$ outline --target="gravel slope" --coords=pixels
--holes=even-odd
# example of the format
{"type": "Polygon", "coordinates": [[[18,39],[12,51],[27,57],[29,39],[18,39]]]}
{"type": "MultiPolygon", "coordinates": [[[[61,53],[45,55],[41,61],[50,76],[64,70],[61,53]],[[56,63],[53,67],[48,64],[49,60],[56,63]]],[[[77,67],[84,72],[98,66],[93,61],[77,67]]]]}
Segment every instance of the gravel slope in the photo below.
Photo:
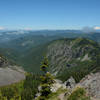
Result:
{"type": "Polygon", "coordinates": [[[19,72],[10,68],[0,68],[0,86],[9,85],[13,83],[15,83],[25,79],[25,77],[24,73],[19,72]]]}

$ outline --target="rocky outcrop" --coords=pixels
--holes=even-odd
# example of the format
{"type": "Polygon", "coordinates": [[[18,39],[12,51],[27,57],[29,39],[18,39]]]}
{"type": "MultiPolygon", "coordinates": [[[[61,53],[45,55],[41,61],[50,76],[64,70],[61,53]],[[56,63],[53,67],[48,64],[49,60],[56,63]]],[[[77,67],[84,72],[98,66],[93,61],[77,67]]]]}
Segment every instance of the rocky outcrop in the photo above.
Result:
{"type": "Polygon", "coordinates": [[[83,87],[87,90],[89,96],[95,98],[94,100],[97,100],[95,99],[99,100],[100,98],[100,72],[97,73],[88,75],[84,78],[82,79],[78,85],[82,86],[83,87]]]}
{"type": "Polygon", "coordinates": [[[75,87],[76,83],[73,77],[70,77],[66,82],[65,80],[64,85],[67,87],[65,88],[72,89],[75,87]]]}
{"type": "Polygon", "coordinates": [[[87,93],[87,95],[91,97],[91,100],[100,100],[100,72],[98,72],[94,74],[92,73],[83,78],[78,84],[76,84],[74,79],[75,78],[71,77],[66,81],[65,80],[64,84],[66,87],[68,89],[72,91],[76,88],[78,87],[82,87],[85,88],[85,89],[87,93]]]}
{"type": "Polygon", "coordinates": [[[63,83],[63,82],[59,80],[55,80],[55,83],[52,88],[52,92],[56,92],[59,88],[66,89],[68,89],[70,92],[71,94],[71,90],[72,92],[75,88],[80,87],[86,88],[85,89],[87,93],[87,95],[91,97],[91,100],[100,100],[100,72],[98,72],[94,74],[92,73],[88,75],[84,78],[77,84],[76,85],[75,81],[73,77],[71,77],[66,81],[63,83]]]}
{"type": "Polygon", "coordinates": [[[63,83],[63,82],[57,79],[53,80],[56,82],[52,85],[51,90],[52,92],[56,92],[59,88],[66,89],[66,85],[64,84],[63,83]]]}

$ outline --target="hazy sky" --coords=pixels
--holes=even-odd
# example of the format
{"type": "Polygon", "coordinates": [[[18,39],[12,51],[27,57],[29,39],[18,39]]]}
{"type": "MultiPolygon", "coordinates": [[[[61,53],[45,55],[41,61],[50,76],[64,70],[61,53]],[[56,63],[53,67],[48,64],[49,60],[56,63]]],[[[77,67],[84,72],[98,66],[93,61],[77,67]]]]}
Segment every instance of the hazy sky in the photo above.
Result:
{"type": "Polygon", "coordinates": [[[6,28],[11,29],[79,29],[85,26],[95,27],[96,26],[100,27],[100,0],[0,0],[0,29],[6,28]]]}

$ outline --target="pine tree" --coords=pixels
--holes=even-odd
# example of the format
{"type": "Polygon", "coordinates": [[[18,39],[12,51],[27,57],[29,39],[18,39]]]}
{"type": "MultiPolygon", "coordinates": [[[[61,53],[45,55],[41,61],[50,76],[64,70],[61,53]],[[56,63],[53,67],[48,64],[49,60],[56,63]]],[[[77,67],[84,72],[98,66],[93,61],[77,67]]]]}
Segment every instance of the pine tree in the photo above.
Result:
{"type": "Polygon", "coordinates": [[[0,93],[0,100],[7,100],[7,98],[3,96],[2,95],[1,90],[0,93]]]}
{"type": "Polygon", "coordinates": [[[43,75],[41,77],[41,89],[40,94],[41,92],[40,100],[45,100],[51,92],[51,86],[53,83],[54,82],[53,77],[48,71],[49,64],[48,63],[48,59],[45,57],[42,63],[41,70],[43,71],[43,75]]]}

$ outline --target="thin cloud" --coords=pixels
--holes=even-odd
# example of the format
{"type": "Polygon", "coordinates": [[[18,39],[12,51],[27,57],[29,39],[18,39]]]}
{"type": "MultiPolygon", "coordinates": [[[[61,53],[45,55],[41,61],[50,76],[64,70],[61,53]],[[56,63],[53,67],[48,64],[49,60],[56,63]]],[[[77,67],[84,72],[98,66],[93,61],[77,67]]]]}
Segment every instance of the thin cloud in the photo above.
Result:
{"type": "Polygon", "coordinates": [[[86,33],[93,32],[95,31],[93,27],[91,27],[85,26],[87,27],[83,27],[82,31],[86,33]]]}
{"type": "Polygon", "coordinates": [[[0,26],[0,30],[4,30],[5,28],[0,26]]]}
{"type": "Polygon", "coordinates": [[[100,27],[94,27],[95,30],[100,30],[100,27]]]}
{"type": "Polygon", "coordinates": [[[33,30],[31,29],[33,28],[24,28],[24,30],[29,31],[33,30]]]}

